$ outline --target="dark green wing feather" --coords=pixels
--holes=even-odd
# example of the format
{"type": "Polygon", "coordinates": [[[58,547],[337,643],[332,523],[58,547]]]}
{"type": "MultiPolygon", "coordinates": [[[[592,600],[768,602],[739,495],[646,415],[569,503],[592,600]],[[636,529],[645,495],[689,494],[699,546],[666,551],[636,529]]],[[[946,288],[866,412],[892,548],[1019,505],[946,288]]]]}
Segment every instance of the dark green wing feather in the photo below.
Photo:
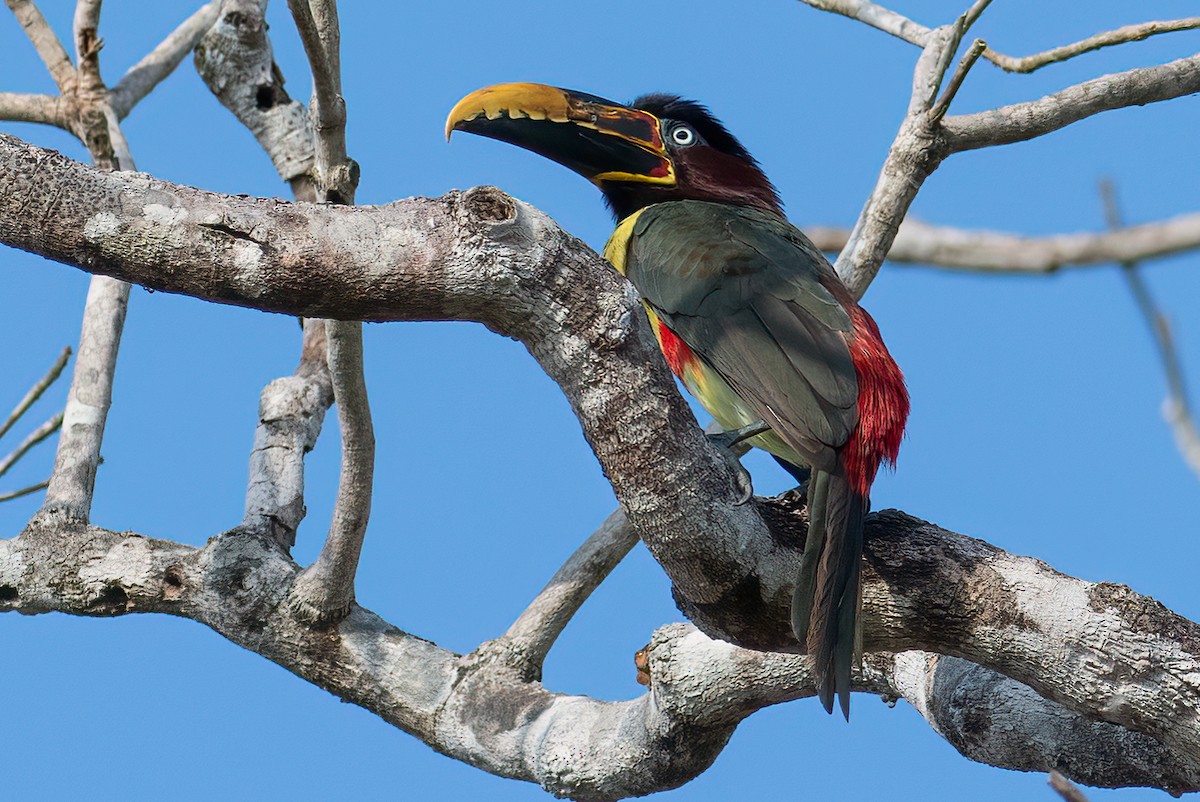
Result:
{"type": "Polygon", "coordinates": [[[698,201],[678,201],[650,206],[639,215],[626,254],[625,273],[659,317],[788,443],[818,468],[837,471],[835,450],[846,442],[857,421],[857,380],[845,337],[852,327],[848,314],[820,281],[833,276],[831,265],[802,233],[778,216],[752,209],[698,201]]]}

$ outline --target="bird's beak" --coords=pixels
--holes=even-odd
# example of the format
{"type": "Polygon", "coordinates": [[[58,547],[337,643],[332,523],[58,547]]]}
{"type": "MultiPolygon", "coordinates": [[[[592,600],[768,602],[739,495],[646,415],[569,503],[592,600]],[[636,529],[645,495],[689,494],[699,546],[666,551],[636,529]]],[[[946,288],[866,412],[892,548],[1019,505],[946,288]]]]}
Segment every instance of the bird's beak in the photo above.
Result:
{"type": "Polygon", "coordinates": [[[674,166],[664,144],[658,118],[644,111],[629,108],[592,95],[534,83],[507,83],[484,88],[471,93],[458,102],[449,114],[446,125],[447,140],[455,129],[515,144],[562,164],[597,184],[614,181],[647,183],[670,186],[675,184],[674,166]]]}

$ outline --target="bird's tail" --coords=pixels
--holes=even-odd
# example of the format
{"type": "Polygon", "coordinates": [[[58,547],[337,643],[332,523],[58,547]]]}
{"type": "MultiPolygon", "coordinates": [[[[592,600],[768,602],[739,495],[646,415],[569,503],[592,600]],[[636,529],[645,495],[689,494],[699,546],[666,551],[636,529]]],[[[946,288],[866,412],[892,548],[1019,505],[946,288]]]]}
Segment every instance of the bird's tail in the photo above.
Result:
{"type": "Polygon", "coordinates": [[[814,678],[819,697],[827,712],[832,713],[835,692],[843,714],[849,718],[851,668],[862,658],[857,617],[861,601],[861,558],[863,539],[863,521],[869,501],[854,489],[845,477],[814,470],[808,486],[808,531],[801,567],[792,602],[792,629],[814,661],[814,678]]]}

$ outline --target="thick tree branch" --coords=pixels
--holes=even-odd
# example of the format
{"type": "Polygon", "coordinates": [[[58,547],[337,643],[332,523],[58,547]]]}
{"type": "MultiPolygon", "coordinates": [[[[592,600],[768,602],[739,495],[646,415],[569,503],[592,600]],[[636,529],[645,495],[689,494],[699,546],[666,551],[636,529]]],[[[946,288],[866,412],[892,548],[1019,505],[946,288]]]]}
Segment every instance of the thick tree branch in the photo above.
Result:
{"type": "MultiPolygon", "coordinates": [[[[350,208],[220,196],[137,176],[95,173],[60,156],[0,137],[0,178],[15,190],[0,197],[0,241],[164,290],[309,317],[373,319],[474,319],[523,341],[571,401],[635,528],[655,535],[647,541],[686,595],[713,604],[735,590],[745,576],[738,563],[754,555],[766,566],[796,559],[768,540],[752,507],[734,505],[734,481],[722,458],[709,447],[679,395],[649,391],[670,384],[651,335],[620,278],[538,212],[491,189],[451,194],[441,201],[410,200],[382,207],[350,208]],[[717,537],[729,537],[723,558],[702,562],[690,559],[696,521],[705,521],[717,537]],[[73,189],[60,194],[53,215],[37,228],[24,225],[29,216],[43,214],[32,199],[53,198],[60,181],[73,189]],[[597,377],[604,377],[605,393],[597,393],[597,377]]],[[[782,599],[787,592],[781,584],[763,586],[763,596],[782,599]]]]}
{"type": "Polygon", "coordinates": [[[110,102],[119,119],[126,117],[137,103],[173,72],[181,62],[212,27],[220,9],[220,0],[211,0],[194,13],[147,55],[127,71],[110,93],[110,102]]]}
{"type": "MultiPolygon", "coordinates": [[[[1189,213],[1163,221],[1127,226],[1110,231],[1069,233],[1045,237],[1033,237],[1001,232],[934,226],[908,217],[901,226],[886,259],[893,263],[908,263],[992,273],[1045,274],[1069,267],[1107,265],[1124,261],[1146,261],[1200,248],[1200,213],[1189,213]]],[[[805,232],[821,250],[835,254],[846,246],[850,233],[848,229],[805,225],[805,232]]]]}
{"type": "MultiPolygon", "coordinates": [[[[670,625],[655,634],[648,651],[653,691],[631,701],[612,703],[550,693],[525,679],[489,648],[462,658],[398,630],[358,606],[338,627],[314,633],[291,616],[284,601],[297,567],[270,540],[232,532],[199,549],[92,528],[34,528],[15,540],[0,541],[0,610],[110,615],[134,612],[165,612],[195,619],[348,701],[361,705],[451,756],[498,774],[536,782],[549,791],[579,799],[613,799],[675,787],[707,768],[741,719],[764,706],[812,695],[805,656],[747,650],[707,637],[686,625],[670,625]]],[[[872,638],[885,631],[939,650],[951,639],[978,644],[982,662],[1005,666],[1036,659],[1066,698],[1072,686],[1121,686],[1122,696],[1106,710],[1109,717],[1122,717],[1143,702],[1183,712],[1196,698],[1177,698],[1168,686],[1142,680],[1148,669],[1187,676],[1196,670],[1197,627],[1126,589],[1068,578],[1029,558],[1020,558],[892,511],[868,521],[868,628],[872,638]],[[1057,650],[1041,651],[1028,638],[1063,637],[1057,650]],[[912,638],[902,634],[903,626],[918,617],[925,621],[912,638]],[[1154,640],[1156,650],[1120,646],[1154,640]],[[1038,631],[1053,619],[1050,633],[1038,631]]],[[[1042,772],[1056,766],[1077,781],[1111,785],[1148,785],[1178,792],[1200,789],[1200,761],[1179,743],[1195,736],[1195,723],[1188,714],[1170,723],[1178,737],[1162,741],[1069,711],[988,669],[960,660],[906,653],[870,655],[855,688],[889,697],[904,696],[966,755],[995,764],[1042,772]]],[[[767,501],[776,516],[775,537],[790,540],[800,512],[794,496],[767,501]]]]}
{"type": "MultiPolygon", "coordinates": [[[[295,313],[335,305],[369,319],[401,319],[411,316],[477,319],[523,340],[567,395],[632,521],[674,582],[679,601],[690,618],[714,635],[758,648],[787,650],[795,647],[787,621],[788,591],[798,558],[797,541],[779,537],[787,527],[773,517],[773,537],[760,528],[755,509],[732,505],[733,481],[721,459],[711,452],[677,395],[648,391],[668,380],[626,289],[588,253],[534,211],[485,189],[439,201],[410,201],[377,208],[307,207],[302,217],[280,202],[215,196],[137,176],[101,174],[6,138],[0,140],[0,178],[24,173],[33,186],[18,187],[18,197],[52,197],[56,178],[78,187],[82,209],[60,201],[57,218],[36,230],[13,225],[0,197],[0,240],[93,269],[113,270],[161,289],[295,313]],[[373,250],[371,244],[404,226],[404,246],[373,250]],[[246,259],[247,243],[224,229],[251,234],[258,259],[246,259]],[[178,266],[199,257],[210,267],[202,276],[178,266]],[[150,199],[172,212],[165,214],[143,214],[150,199]],[[21,170],[21,156],[37,158],[38,168],[21,170]],[[311,236],[312,225],[321,226],[323,238],[311,236]]],[[[961,656],[999,670],[1082,712],[1121,723],[1197,753],[1200,740],[1191,722],[1197,696],[1187,690],[1191,658],[1154,634],[1156,627],[1132,627],[1135,618],[1183,633],[1193,626],[1160,611],[1123,612],[1140,604],[1124,589],[1068,582],[1034,561],[1022,561],[965,541],[939,539],[936,533],[884,515],[876,522],[902,531],[913,548],[972,569],[965,585],[925,584],[912,608],[881,602],[873,570],[885,573],[890,557],[874,547],[867,552],[867,647],[889,650],[920,648],[961,656]],[[1002,617],[979,629],[939,632],[925,621],[989,609],[1002,617]],[[1065,622],[1111,608],[1105,627],[1088,631],[1086,640],[1073,644],[1065,622]],[[1093,678],[1087,664],[1097,656],[1136,663],[1130,670],[1093,678]],[[995,649],[1018,632],[1027,649],[998,662],[995,649]],[[1021,577],[1020,591],[1001,580],[1006,575],[1021,577]],[[1027,632],[1021,622],[1037,622],[1036,632],[1027,632]],[[1171,702],[1170,715],[1155,706],[1171,702]]]]}

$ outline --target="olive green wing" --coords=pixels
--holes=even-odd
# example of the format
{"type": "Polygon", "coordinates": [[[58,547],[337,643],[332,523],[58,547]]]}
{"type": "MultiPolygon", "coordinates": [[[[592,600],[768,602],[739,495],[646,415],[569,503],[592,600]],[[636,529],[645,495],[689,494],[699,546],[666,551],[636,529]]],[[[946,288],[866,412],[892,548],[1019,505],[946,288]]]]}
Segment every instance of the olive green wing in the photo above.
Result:
{"type": "Polygon", "coordinates": [[[835,450],[846,442],[857,421],[857,380],[846,339],[852,328],[847,312],[825,286],[837,278],[822,254],[797,229],[778,216],[756,210],[699,201],[679,201],[650,206],[639,215],[626,252],[625,273],[664,324],[678,336],[790,445],[818,468],[836,471],[835,450]]]}

